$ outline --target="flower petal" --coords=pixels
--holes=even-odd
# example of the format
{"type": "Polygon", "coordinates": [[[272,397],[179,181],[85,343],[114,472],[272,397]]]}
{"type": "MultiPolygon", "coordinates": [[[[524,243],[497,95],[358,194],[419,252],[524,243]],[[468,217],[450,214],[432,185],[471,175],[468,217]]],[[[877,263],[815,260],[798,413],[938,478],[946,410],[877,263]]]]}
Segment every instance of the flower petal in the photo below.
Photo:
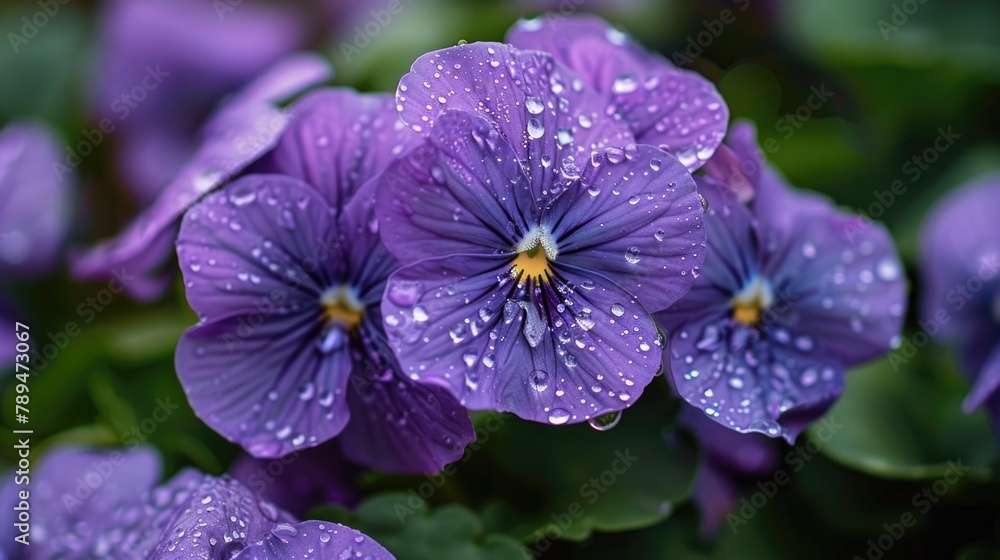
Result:
{"type": "MultiPolygon", "coordinates": [[[[192,407],[203,420],[224,437],[241,445],[254,457],[279,457],[300,449],[314,446],[338,435],[350,417],[343,396],[352,368],[350,353],[345,343],[326,348],[317,311],[316,316],[308,314],[275,315],[263,318],[260,313],[235,315],[214,320],[189,329],[179,341],[176,354],[176,369],[192,407]]],[[[341,333],[340,338],[346,341],[347,333],[341,333]]]]}
{"type": "Polygon", "coordinates": [[[581,422],[631,405],[660,368],[659,333],[647,311],[625,290],[601,276],[563,265],[554,265],[549,281],[520,283],[511,276],[512,255],[483,256],[459,255],[437,259],[430,259],[405,267],[390,278],[382,305],[387,331],[404,373],[414,379],[445,385],[469,408],[510,411],[525,419],[557,424],[581,422]]]}
{"type": "Polygon", "coordinates": [[[363,469],[348,462],[336,442],[332,441],[313,448],[302,450],[281,458],[259,459],[244,454],[235,461],[229,472],[232,477],[250,489],[260,489],[260,496],[294,515],[301,516],[316,506],[335,505],[352,509],[361,498],[356,479],[363,469]]]}
{"type": "Polygon", "coordinates": [[[642,145],[619,150],[611,149],[592,158],[581,179],[555,201],[549,215],[552,222],[551,230],[560,252],[557,261],[595,272],[615,281],[636,296],[649,309],[657,311],[667,308],[689,290],[705,257],[706,234],[702,222],[702,210],[694,182],[684,167],[673,158],[652,146],[642,145]]]}
{"type": "Polygon", "coordinates": [[[41,274],[52,268],[58,258],[65,239],[70,220],[70,206],[73,178],[71,169],[55,165],[62,160],[56,138],[49,129],[37,123],[25,121],[8,124],[0,133],[0,271],[5,276],[24,276],[41,274]]]}
{"type": "Polygon", "coordinates": [[[638,142],[658,146],[671,152],[691,171],[698,169],[710,158],[725,136],[729,114],[726,104],[713,84],[697,73],[676,68],[660,55],[646,51],[628,35],[613,28],[597,16],[583,15],[566,17],[552,16],[520,21],[508,32],[507,41],[516,47],[550,52],[559,61],[577,72],[587,83],[609,98],[631,129],[638,142]]]}
{"type": "Polygon", "coordinates": [[[278,524],[265,539],[249,546],[240,553],[239,560],[282,560],[296,558],[361,558],[373,560],[394,560],[393,556],[377,542],[358,531],[335,523],[319,521],[306,521],[295,524],[278,524]]]}
{"type": "Polygon", "coordinates": [[[438,118],[425,143],[391,165],[379,180],[377,213],[383,240],[391,252],[405,265],[422,259],[452,253],[493,253],[512,249],[528,230],[524,204],[533,200],[529,184],[510,146],[485,119],[457,111],[448,111],[438,118]]]}
{"type": "Polygon", "coordinates": [[[926,220],[920,236],[920,258],[922,281],[921,313],[923,320],[938,323],[943,340],[961,345],[967,356],[965,367],[975,373],[982,368],[994,343],[1000,338],[1000,235],[996,223],[996,208],[1000,207],[1000,175],[994,174],[976,180],[943,199],[926,220]],[[968,287],[960,294],[956,293],[956,287],[982,283],[975,295],[968,287]],[[960,307],[947,298],[966,298],[965,293],[973,296],[960,307]],[[944,311],[950,321],[942,321],[937,317],[944,311]]]}
{"type": "Polygon", "coordinates": [[[189,491],[183,500],[171,504],[172,513],[169,523],[162,529],[158,543],[150,558],[202,558],[207,559],[226,558],[254,543],[267,539],[274,527],[288,526],[294,519],[271,504],[260,499],[241,484],[227,477],[219,478],[205,475],[195,484],[187,483],[186,487],[189,491]]]}
{"type": "Polygon", "coordinates": [[[105,279],[128,269],[138,277],[125,288],[137,299],[153,299],[162,293],[167,285],[160,270],[169,258],[169,249],[182,214],[201,197],[235,176],[275,145],[288,120],[274,103],[327,78],[330,67],[319,58],[311,55],[299,55],[283,60],[237,94],[210,119],[204,128],[202,144],[191,159],[165,188],[155,202],[113,239],[105,241],[78,257],[73,266],[74,275],[83,279],[105,279]]]}
{"type": "Polygon", "coordinates": [[[607,146],[622,146],[635,142],[627,126],[608,115],[608,102],[596,91],[586,86],[581,78],[547,54],[539,51],[522,51],[501,43],[472,43],[428,53],[415,61],[410,72],[402,78],[397,93],[397,101],[402,119],[417,131],[426,133],[447,109],[456,109],[486,117],[507,141],[524,167],[533,189],[535,205],[531,219],[545,206],[546,198],[555,195],[564,183],[578,176],[591,152],[607,146]]]}
{"type": "Polygon", "coordinates": [[[94,85],[92,109],[95,123],[104,117],[114,122],[116,139],[115,158],[125,177],[127,186],[145,202],[152,200],[191,154],[196,145],[195,131],[199,120],[220,99],[261,73],[281,56],[307,44],[306,21],[289,6],[247,5],[232,11],[208,9],[199,0],[153,0],[142,2],[115,0],[102,3],[98,18],[96,79],[87,80],[94,85]],[[127,93],[144,84],[151,84],[149,75],[156,79],[152,88],[140,103],[127,102],[127,93]]]}
{"type": "Polygon", "coordinates": [[[263,315],[266,320],[275,314],[300,313],[316,313],[311,319],[318,319],[322,310],[320,300],[323,290],[344,274],[343,258],[338,248],[330,244],[334,241],[334,219],[325,201],[314,189],[298,180],[278,175],[249,175],[210,195],[185,214],[177,240],[177,250],[189,303],[203,321],[237,313],[263,315]]]}
{"type": "Polygon", "coordinates": [[[770,278],[775,294],[787,303],[787,310],[780,311],[776,304],[778,322],[793,332],[811,336],[817,348],[826,350],[847,367],[859,365],[889,351],[899,340],[907,301],[904,270],[889,233],[882,225],[862,222],[861,218],[838,211],[829,199],[809,193],[799,193],[789,188],[769,169],[764,168],[754,204],[760,230],[763,255],[763,274],[770,278]]]}
{"type": "Polygon", "coordinates": [[[48,558],[65,558],[78,553],[100,535],[115,528],[113,515],[121,506],[134,502],[137,494],[153,487],[160,477],[161,469],[159,456],[150,448],[138,447],[131,451],[101,451],[62,446],[46,453],[40,463],[31,487],[32,511],[37,515],[33,528],[32,543],[48,558]],[[85,493],[77,488],[81,481],[88,486],[85,493]]]}
{"type": "Polygon", "coordinates": [[[971,413],[991,399],[997,398],[1000,394],[1000,346],[996,346],[993,350],[982,369],[975,374],[975,380],[971,389],[963,403],[963,408],[967,413],[971,413]]]}
{"type": "MultiPolygon", "coordinates": [[[[347,399],[351,412],[351,420],[339,439],[344,453],[350,460],[380,471],[407,473],[437,473],[446,465],[461,458],[466,445],[476,439],[468,413],[444,387],[418,383],[402,376],[397,370],[398,367],[392,359],[392,369],[356,373],[352,380],[347,399]]],[[[391,356],[391,350],[386,347],[383,353],[391,356]]]]}
{"type": "Polygon", "coordinates": [[[734,321],[726,313],[709,312],[680,327],[671,337],[669,355],[672,378],[678,392],[687,402],[702,410],[716,422],[742,433],[758,432],[772,437],[781,436],[791,443],[808,424],[822,415],[843,391],[844,370],[835,356],[818,348],[803,352],[794,343],[768,333],[762,336],[759,330],[734,321]]]}
{"type": "Polygon", "coordinates": [[[295,102],[290,109],[291,119],[277,147],[267,157],[262,166],[269,171],[298,178],[313,186],[323,195],[332,208],[340,208],[364,183],[383,171],[392,159],[416,144],[420,138],[399,120],[393,97],[387,94],[361,94],[349,89],[329,88],[316,91],[295,102]]]}

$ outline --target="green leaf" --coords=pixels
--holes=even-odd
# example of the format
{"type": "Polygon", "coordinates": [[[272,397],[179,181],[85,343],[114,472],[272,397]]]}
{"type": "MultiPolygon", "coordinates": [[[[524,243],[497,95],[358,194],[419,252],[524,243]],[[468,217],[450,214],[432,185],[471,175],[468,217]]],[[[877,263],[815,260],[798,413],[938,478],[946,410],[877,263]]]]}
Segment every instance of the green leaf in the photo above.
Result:
{"type": "Polygon", "coordinates": [[[311,512],[326,519],[348,525],[366,534],[384,546],[399,560],[512,560],[525,558],[525,551],[517,541],[507,536],[485,533],[482,521],[465,507],[457,505],[446,505],[431,511],[423,500],[414,499],[410,494],[394,492],[376,496],[362,503],[353,515],[346,514],[341,510],[327,508],[311,512]]]}
{"type": "Polygon", "coordinates": [[[561,539],[582,540],[595,531],[623,531],[649,526],[667,518],[679,503],[689,496],[698,461],[694,445],[679,436],[668,423],[670,403],[657,381],[633,408],[625,411],[617,426],[607,431],[598,431],[585,424],[573,426],[551,426],[511,419],[483,446],[494,465],[513,480],[523,495],[532,496],[531,502],[514,503],[506,501],[497,507],[499,523],[508,526],[510,534],[533,541],[555,533],[561,539]]]}
{"type": "Polygon", "coordinates": [[[853,371],[848,375],[845,393],[828,414],[843,426],[821,447],[826,455],[847,466],[881,477],[895,479],[926,479],[941,477],[953,461],[972,467],[971,476],[986,477],[995,458],[993,437],[985,413],[980,411],[968,416],[962,412],[961,403],[968,389],[947,358],[933,348],[912,346],[908,338],[901,348],[888,357],[853,371]]]}

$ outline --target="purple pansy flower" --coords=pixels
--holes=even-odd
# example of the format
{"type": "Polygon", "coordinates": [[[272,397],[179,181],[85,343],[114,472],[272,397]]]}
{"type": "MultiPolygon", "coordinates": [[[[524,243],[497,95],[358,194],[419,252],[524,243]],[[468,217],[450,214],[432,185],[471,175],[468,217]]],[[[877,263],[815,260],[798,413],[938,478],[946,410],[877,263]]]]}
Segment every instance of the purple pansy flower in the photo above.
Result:
{"type": "Polygon", "coordinates": [[[162,270],[170,255],[171,246],[182,214],[201,197],[228,181],[275,146],[288,122],[288,117],[274,104],[328,78],[330,70],[326,62],[313,55],[302,54],[285,59],[238,93],[218,110],[209,120],[202,131],[203,140],[199,148],[150,206],[115,238],[104,242],[77,258],[73,268],[74,274],[81,279],[107,279],[118,273],[137,277],[125,288],[137,299],[152,299],[163,293],[168,279],[162,270]]]}
{"type": "Polygon", "coordinates": [[[777,467],[779,457],[776,442],[759,434],[743,434],[727,429],[711,419],[694,407],[684,406],[679,420],[689,428],[701,445],[703,451],[702,462],[694,483],[693,498],[701,514],[700,534],[706,539],[714,537],[720,524],[740,498],[739,480],[768,475],[777,467]]]}
{"type": "Polygon", "coordinates": [[[50,269],[57,261],[69,226],[69,213],[72,183],[59,178],[53,171],[53,164],[61,160],[61,151],[55,137],[45,126],[31,122],[16,122],[7,125],[0,133],[0,272],[5,277],[41,274],[50,269]]]}
{"type": "Polygon", "coordinates": [[[906,300],[901,264],[887,232],[880,225],[865,226],[860,218],[838,212],[827,198],[790,189],[774,170],[760,162],[752,126],[740,123],[731,130],[730,145],[745,161],[745,177],[753,184],[755,196],[748,206],[737,201],[732,189],[708,176],[698,178],[700,192],[710,203],[706,219],[710,251],[691,292],[658,318],[671,335],[669,358],[673,384],[684,399],[721,424],[740,432],[759,432],[793,441],[803,428],[824,413],[842,392],[845,370],[887,352],[898,341],[906,300]]]}
{"type": "Polygon", "coordinates": [[[177,243],[188,299],[202,321],[183,335],[176,353],[177,370],[194,410],[210,425],[257,457],[278,457],[337,437],[348,460],[382,470],[429,473],[458,458],[474,435],[467,411],[442,388],[417,383],[401,374],[383,331],[380,304],[387,276],[399,266],[379,240],[371,178],[386,166],[395,153],[418,138],[400,124],[389,95],[361,95],[345,90],[323,90],[301,100],[293,110],[295,121],[265,165],[284,174],[252,175],[237,180],[223,191],[210,196],[186,214],[177,243]]]}
{"type": "Polygon", "coordinates": [[[316,447],[296,452],[281,458],[260,459],[247,455],[240,457],[229,470],[231,476],[264,498],[295,515],[302,515],[317,506],[332,504],[352,509],[361,499],[357,478],[364,472],[362,468],[347,461],[338,442],[334,440],[316,447]]]}
{"type": "Polygon", "coordinates": [[[92,111],[97,119],[110,119],[115,125],[116,157],[127,184],[143,202],[151,201],[197,148],[201,119],[222,97],[248,82],[280,57],[306,45],[309,35],[305,19],[296,9],[284,6],[243,3],[236,8],[226,3],[205,4],[202,0],[112,0],[102,4],[92,111]]]}
{"type": "MultiPolygon", "coordinates": [[[[215,478],[187,468],[163,484],[155,485],[160,473],[158,456],[147,450],[101,452],[62,447],[44,456],[31,484],[32,509],[34,513],[30,547],[3,544],[10,558],[81,560],[96,558],[146,558],[157,560],[181,558],[228,559],[355,558],[392,559],[391,555],[381,546],[358,531],[333,523],[316,521],[299,521],[230,478],[215,478]]],[[[16,490],[10,477],[3,494],[16,490]]]]}
{"type": "Polygon", "coordinates": [[[963,404],[967,413],[985,405],[992,417],[995,428],[1000,432],[1000,229],[997,225],[997,210],[1000,206],[1000,175],[992,175],[973,182],[950,195],[936,207],[928,218],[921,233],[920,252],[924,290],[921,311],[924,320],[939,325],[939,339],[957,347],[965,370],[974,382],[963,404]]]}
{"type": "Polygon", "coordinates": [[[688,290],[693,276],[687,272],[702,263],[704,244],[701,209],[692,178],[676,159],[652,146],[636,146],[627,126],[605,115],[606,100],[547,53],[520,50],[498,43],[476,43],[433,52],[419,58],[399,85],[397,100],[404,122],[428,135],[422,144],[390,166],[379,183],[378,216],[386,246],[405,265],[388,283],[383,308],[388,336],[407,376],[447,387],[469,408],[510,411],[523,418],[557,424],[579,422],[630,406],[661,367],[660,334],[647,309],[665,309],[688,290]]]}
{"type": "Polygon", "coordinates": [[[559,61],[576,71],[587,84],[601,92],[611,103],[610,111],[619,113],[632,131],[637,142],[658,146],[672,153],[691,171],[698,169],[711,157],[725,136],[729,116],[726,104],[713,84],[697,73],[677,68],[659,54],[650,53],[626,34],[613,28],[596,15],[566,16],[550,16],[518,22],[508,33],[507,40],[517,48],[548,51],[559,61]]]}

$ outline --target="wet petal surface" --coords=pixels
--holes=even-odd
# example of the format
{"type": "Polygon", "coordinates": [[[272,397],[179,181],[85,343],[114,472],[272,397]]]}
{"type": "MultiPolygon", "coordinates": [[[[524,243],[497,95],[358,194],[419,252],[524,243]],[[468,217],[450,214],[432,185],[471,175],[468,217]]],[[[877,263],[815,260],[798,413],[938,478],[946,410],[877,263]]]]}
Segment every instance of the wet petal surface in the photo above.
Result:
{"type": "Polygon", "coordinates": [[[547,221],[560,252],[558,261],[601,274],[625,287],[653,312],[668,307],[689,290],[705,257],[705,231],[703,227],[701,203],[690,175],[675,159],[650,146],[644,145],[609,149],[592,157],[579,182],[570,187],[553,205],[547,221]]]}
{"type": "Polygon", "coordinates": [[[329,68],[326,63],[311,55],[299,55],[280,62],[237,95],[213,116],[204,128],[202,144],[190,160],[164,189],[156,200],[115,238],[103,242],[76,258],[72,273],[83,279],[108,279],[116,270],[139,276],[126,288],[137,299],[152,299],[160,295],[167,285],[161,269],[168,259],[170,247],[182,214],[202,197],[231,179],[275,145],[287,121],[283,112],[272,104],[328,77],[329,68]]]}
{"type": "Polygon", "coordinates": [[[588,85],[598,90],[607,98],[629,126],[638,142],[658,146],[671,152],[691,171],[698,169],[710,158],[725,136],[729,114],[726,104],[712,83],[695,72],[678,69],[661,56],[647,51],[628,35],[611,27],[598,17],[585,15],[567,17],[553,16],[519,22],[508,32],[507,41],[519,48],[546,51],[579,74],[588,85]]]}
{"type": "Polygon", "coordinates": [[[555,424],[576,423],[630,406],[660,368],[661,341],[655,324],[642,306],[623,289],[601,276],[567,266],[555,266],[546,281],[512,276],[512,254],[490,257],[459,255],[423,261],[402,269],[390,278],[383,307],[388,337],[401,361],[403,373],[415,379],[447,386],[468,408],[510,411],[526,419],[555,424]]]}

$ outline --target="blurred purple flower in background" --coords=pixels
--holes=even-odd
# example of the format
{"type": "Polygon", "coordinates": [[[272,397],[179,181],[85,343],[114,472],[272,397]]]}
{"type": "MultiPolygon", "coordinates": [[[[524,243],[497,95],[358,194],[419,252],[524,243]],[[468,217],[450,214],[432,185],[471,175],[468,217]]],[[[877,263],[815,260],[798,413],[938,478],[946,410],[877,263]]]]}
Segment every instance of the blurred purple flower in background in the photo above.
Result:
{"type": "Polygon", "coordinates": [[[680,416],[681,423],[688,427],[702,446],[703,459],[694,484],[693,498],[701,514],[700,534],[707,539],[714,537],[720,524],[740,498],[741,492],[739,485],[740,480],[769,475],[778,466],[779,450],[776,442],[758,434],[744,434],[730,430],[709,418],[696,407],[684,406],[680,416]]]}
{"type": "Polygon", "coordinates": [[[380,306],[386,279],[399,265],[379,240],[371,179],[396,155],[419,138],[399,123],[390,95],[361,95],[348,90],[319,90],[292,106],[292,122],[276,151],[261,165],[281,174],[247,175],[187,212],[176,244],[189,302],[202,321],[182,336],[176,355],[177,371],[193,408],[209,425],[256,457],[276,457],[319,444],[339,435],[344,455],[351,461],[382,470],[401,472],[435,472],[458,457],[474,435],[467,411],[442,388],[417,383],[402,375],[384,336],[380,306]]]}
{"type": "Polygon", "coordinates": [[[361,467],[347,461],[339,445],[339,440],[335,440],[279,458],[259,459],[245,454],[235,461],[229,472],[232,477],[262,497],[295,515],[304,515],[314,507],[333,504],[352,509],[361,498],[357,479],[363,471],[361,467]]]}
{"type": "Polygon", "coordinates": [[[386,246],[406,266],[390,278],[383,303],[387,334],[408,376],[447,387],[469,408],[510,411],[525,419],[556,424],[581,422],[631,406],[661,366],[660,334],[647,309],[662,310],[688,291],[693,277],[686,272],[702,263],[705,241],[700,204],[689,172],[673,157],[650,145],[636,146],[626,125],[606,115],[607,101],[547,53],[519,50],[499,43],[476,43],[433,52],[418,58],[399,85],[397,99],[403,120],[415,130],[429,134],[423,144],[391,165],[379,183],[378,214],[386,246]]]}
{"type": "Polygon", "coordinates": [[[725,136],[729,115],[726,104],[713,84],[695,72],[676,68],[661,55],[647,51],[628,35],[615,29],[596,15],[570,17],[550,16],[518,22],[508,33],[507,41],[516,47],[550,52],[558,60],[578,73],[588,85],[598,90],[613,104],[609,111],[617,112],[630,127],[638,143],[652,144],[670,152],[691,171],[697,170],[710,158],[725,136]]]}
{"type": "Polygon", "coordinates": [[[690,293],[657,317],[671,335],[669,357],[672,381],[681,396],[714,420],[738,432],[758,432],[792,441],[807,425],[825,413],[842,392],[845,370],[881,355],[898,343],[906,302],[902,266],[888,233],[879,225],[864,226],[858,218],[837,211],[830,201],[820,196],[790,189],[776,171],[760,162],[753,126],[741,123],[730,130],[729,145],[745,160],[744,173],[754,188],[754,198],[748,206],[736,201],[731,189],[710,176],[698,177],[699,191],[710,204],[705,218],[710,251],[690,293]]]}
{"type": "Polygon", "coordinates": [[[201,0],[110,0],[104,3],[100,14],[95,79],[93,83],[92,110],[95,119],[108,119],[115,125],[116,161],[125,182],[140,202],[147,203],[153,200],[187,160],[194,154],[200,143],[198,132],[204,119],[223,97],[251,80],[282,56],[307,45],[310,38],[310,30],[304,14],[293,6],[243,2],[232,8],[225,3],[205,2],[201,0]],[[229,9],[218,10],[219,3],[229,9]]]}
{"type": "Polygon", "coordinates": [[[921,300],[922,320],[937,325],[940,340],[958,349],[964,370],[972,380],[972,387],[963,404],[967,413],[985,405],[992,418],[995,428],[1000,434],[1000,223],[997,218],[1000,207],[1000,175],[992,175],[975,181],[948,195],[933,211],[924,224],[920,240],[920,263],[924,288],[921,300]]]}
{"type": "Polygon", "coordinates": [[[61,151],[57,139],[47,127],[36,122],[21,121],[8,124],[0,133],[0,274],[3,278],[34,276],[48,272],[58,262],[69,227],[71,201],[75,184],[65,177],[60,178],[52,166],[61,160],[61,151]]]}
{"type": "MultiPolygon", "coordinates": [[[[131,451],[91,451],[73,448],[56,448],[45,455],[32,478],[31,497],[33,528],[30,547],[16,543],[11,535],[0,545],[7,558],[31,560],[84,560],[94,558],[199,558],[223,560],[232,558],[269,559],[301,558],[314,555],[318,558],[355,558],[392,559],[391,555],[375,541],[352,529],[331,522],[299,521],[228,477],[216,478],[187,468],[159,486],[160,464],[155,452],[142,448],[131,451]]],[[[9,532],[14,525],[12,508],[4,511],[3,531],[9,532]]],[[[14,489],[13,476],[8,477],[2,493],[5,497],[14,489]]]]}
{"type": "Polygon", "coordinates": [[[81,279],[108,279],[119,269],[138,276],[127,288],[132,297],[145,300],[156,298],[164,292],[170,277],[163,269],[170,256],[178,225],[184,212],[200,198],[233,178],[277,144],[288,122],[288,117],[275,104],[327,79],[331,73],[328,64],[316,55],[300,54],[283,59],[223,104],[208,120],[201,132],[202,141],[194,154],[179,170],[172,181],[164,187],[155,201],[136,218],[114,239],[105,241],[75,259],[73,273],[81,279]]]}

